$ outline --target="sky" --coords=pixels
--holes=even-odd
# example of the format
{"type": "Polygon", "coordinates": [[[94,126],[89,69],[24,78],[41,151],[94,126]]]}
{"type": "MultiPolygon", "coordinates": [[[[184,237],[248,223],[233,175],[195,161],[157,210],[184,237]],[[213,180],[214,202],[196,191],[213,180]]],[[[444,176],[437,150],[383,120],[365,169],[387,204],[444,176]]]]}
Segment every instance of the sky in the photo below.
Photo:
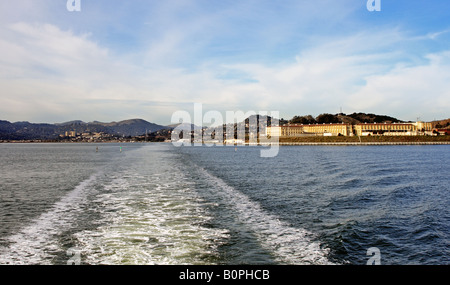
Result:
{"type": "Polygon", "coordinates": [[[296,115],[311,115],[361,112],[389,115],[406,121],[443,119],[450,118],[450,0],[380,0],[382,10],[369,12],[366,0],[147,0],[79,0],[81,11],[68,11],[67,0],[0,0],[0,120],[57,123],[75,120],[109,122],[137,118],[164,125],[170,124],[173,112],[184,110],[193,114],[194,103],[202,104],[203,111],[217,111],[225,115],[227,111],[260,112],[278,111],[281,118],[289,119],[296,115]]]}

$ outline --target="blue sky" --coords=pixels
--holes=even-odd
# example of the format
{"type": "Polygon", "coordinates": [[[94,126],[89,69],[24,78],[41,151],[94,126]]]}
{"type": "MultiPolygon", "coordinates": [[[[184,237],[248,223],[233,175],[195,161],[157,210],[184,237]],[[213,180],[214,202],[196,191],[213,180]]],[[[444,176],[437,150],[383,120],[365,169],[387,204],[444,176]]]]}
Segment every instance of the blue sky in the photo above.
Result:
{"type": "Polygon", "coordinates": [[[405,120],[429,120],[450,118],[450,2],[441,0],[419,1],[381,0],[381,12],[368,12],[365,0],[270,1],[258,0],[251,1],[213,0],[121,1],[81,0],[81,12],[67,12],[66,0],[21,1],[0,1],[0,119],[15,121],[48,122],[52,123],[80,119],[86,121],[116,121],[133,118],[141,118],[160,124],[170,124],[171,115],[178,110],[192,111],[194,103],[202,103],[204,111],[217,110],[225,115],[225,111],[279,111],[281,117],[288,119],[298,115],[344,112],[367,112],[389,115],[405,120]]]}

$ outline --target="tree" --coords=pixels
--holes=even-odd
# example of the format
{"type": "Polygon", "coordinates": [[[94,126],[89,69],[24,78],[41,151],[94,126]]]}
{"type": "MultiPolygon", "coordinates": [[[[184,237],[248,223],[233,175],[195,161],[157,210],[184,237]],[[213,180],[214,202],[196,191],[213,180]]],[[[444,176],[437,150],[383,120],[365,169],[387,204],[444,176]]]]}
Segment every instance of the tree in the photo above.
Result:
{"type": "Polygon", "coordinates": [[[316,120],[310,115],[306,115],[308,116],[294,116],[289,122],[289,123],[294,124],[312,124],[316,123],[316,120]]]}
{"type": "Polygon", "coordinates": [[[331,123],[339,123],[339,118],[336,116],[331,114],[326,113],[319,115],[316,119],[317,123],[323,124],[322,123],[328,124],[331,123]]]}

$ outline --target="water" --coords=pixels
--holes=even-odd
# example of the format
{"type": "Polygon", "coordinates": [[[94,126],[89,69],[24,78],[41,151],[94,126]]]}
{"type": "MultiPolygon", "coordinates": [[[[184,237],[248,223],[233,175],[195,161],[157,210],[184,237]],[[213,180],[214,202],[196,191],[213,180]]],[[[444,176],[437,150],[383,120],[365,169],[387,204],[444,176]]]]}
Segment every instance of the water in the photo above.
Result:
{"type": "Polygon", "coordinates": [[[83,264],[366,264],[370,257],[366,250],[374,247],[379,249],[381,264],[449,264],[450,223],[448,174],[450,170],[450,146],[282,146],[277,157],[260,159],[260,147],[176,147],[166,143],[156,144],[0,144],[0,264],[64,264],[76,262],[83,264]]]}

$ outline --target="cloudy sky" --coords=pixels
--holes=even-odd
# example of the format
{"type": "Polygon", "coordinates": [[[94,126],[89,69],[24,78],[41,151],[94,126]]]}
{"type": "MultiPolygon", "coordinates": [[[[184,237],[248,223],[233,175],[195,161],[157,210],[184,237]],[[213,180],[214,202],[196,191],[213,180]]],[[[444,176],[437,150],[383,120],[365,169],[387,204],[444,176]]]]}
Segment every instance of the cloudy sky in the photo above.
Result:
{"type": "Polygon", "coordinates": [[[345,112],[366,112],[389,115],[405,120],[429,120],[450,118],[450,1],[381,0],[381,12],[368,12],[365,0],[163,0],[109,0],[80,0],[81,12],[67,11],[67,0],[0,0],[0,120],[56,123],[79,119],[85,121],[115,121],[138,118],[161,124],[170,124],[173,112],[180,110],[192,111],[194,103],[202,103],[204,112],[210,110],[225,111],[279,111],[281,117],[288,119],[298,115],[345,112]]]}

